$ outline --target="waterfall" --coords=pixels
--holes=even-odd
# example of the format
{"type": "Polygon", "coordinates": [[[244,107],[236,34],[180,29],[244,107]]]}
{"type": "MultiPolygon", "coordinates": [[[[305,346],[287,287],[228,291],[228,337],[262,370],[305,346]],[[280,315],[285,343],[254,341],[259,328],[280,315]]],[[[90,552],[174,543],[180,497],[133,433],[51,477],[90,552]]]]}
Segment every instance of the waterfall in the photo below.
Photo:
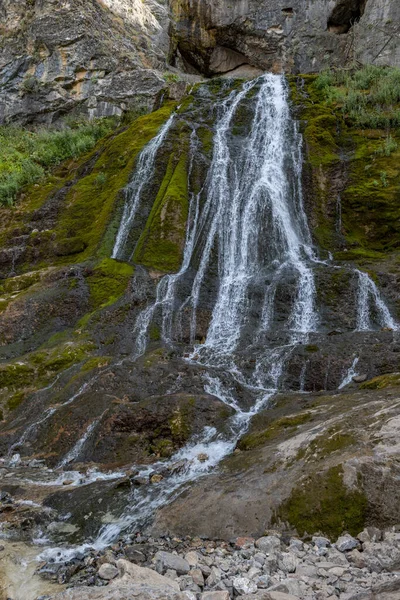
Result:
{"type": "Polygon", "coordinates": [[[392,317],[388,308],[382,298],[377,286],[367,273],[357,270],[355,271],[358,277],[357,312],[357,318],[356,331],[368,331],[373,329],[373,320],[371,314],[371,308],[375,308],[378,323],[382,327],[397,331],[399,326],[392,317]]]}
{"type": "Polygon", "coordinates": [[[167,135],[175,117],[173,113],[168,120],[161,128],[159,132],[145,147],[141,152],[139,156],[134,174],[129,184],[125,189],[125,202],[121,221],[112,254],[112,258],[121,258],[128,237],[144,192],[147,184],[151,182],[155,171],[155,161],[157,153],[167,135]]]}
{"type": "MultiPolygon", "coordinates": [[[[234,90],[219,106],[215,128],[213,156],[204,187],[198,194],[192,194],[182,266],[178,273],[166,276],[159,282],[155,302],[142,311],[133,330],[136,340],[135,355],[139,357],[146,349],[148,329],[158,310],[162,315],[162,337],[170,344],[179,332],[174,329],[183,307],[190,306],[193,338],[200,295],[214,250],[217,245],[218,290],[205,343],[194,348],[189,360],[211,368],[225,366],[228,375],[252,392],[255,401],[250,407],[242,408],[232,388],[217,375],[206,373],[204,383],[205,392],[214,395],[236,412],[229,422],[230,433],[223,436],[210,426],[162,465],[167,468],[183,460],[186,464],[179,473],[149,488],[136,490],[130,507],[115,524],[103,526],[94,547],[105,547],[130,526],[143,524],[156,509],[172,499],[188,482],[204,475],[233,450],[239,437],[246,431],[252,417],[265,407],[277,389],[286,359],[299,341],[306,341],[308,333],[316,329],[318,320],[315,304],[315,290],[313,263],[317,258],[313,251],[301,194],[301,137],[289,111],[285,79],[280,76],[268,74],[255,81],[245,83],[240,91],[234,90]],[[250,376],[243,374],[233,360],[233,354],[241,349],[241,334],[249,317],[251,287],[260,283],[263,290],[258,327],[260,334],[273,328],[273,299],[277,286],[288,273],[295,279],[295,294],[286,325],[290,332],[284,346],[264,348],[250,376]],[[257,91],[255,108],[249,133],[239,154],[233,154],[231,142],[231,126],[237,109],[255,87],[257,91]],[[195,272],[189,294],[183,304],[179,304],[179,285],[190,271],[195,272]],[[291,180],[287,175],[287,170],[295,174],[291,180]]],[[[194,156],[197,135],[193,132],[191,150],[194,156]]]]}
{"type": "MultiPolygon", "coordinates": [[[[148,466],[135,465],[143,478],[160,466],[171,473],[165,480],[135,489],[129,505],[116,521],[102,526],[95,541],[80,548],[104,548],[133,526],[137,530],[146,525],[156,510],[174,499],[186,485],[205,475],[233,450],[238,440],[246,431],[253,416],[266,407],[281,385],[287,362],[298,345],[307,343],[310,333],[318,331],[320,320],[316,305],[315,266],[328,266],[315,254],[304,208],[301,183],[302,165],[302,139],[296,122],[291,118],[284,76],[266,74],[235,89],[215,106],[213,154],[202,189],[191,192],[185,243],[181,268],[177,273],[165,275],[158,283],[155,300],[140,313],[133,330],[135,359],[146,352],[151,323],[161,323],[162,340],[179,352],[182,339],[182,318],[186,319],[190,333],[192,350],[185,353],[186,360],[202,367],[205,392],[215,396],[234,412],[223,434],[208,426],[168,460],[148,466]],[[204,343],[196,344],[198,313],[204,292],[208,292],[210,276],[215,278],[215,292],[212,301],[210,321],[204,343]],[[238,109],[247,103],[252,105],[252,119],[246,135],[238,143],[231,132],[238,109]],[[284,312],[278,307],[279,291],[283,288],[291,290],[284,312]],[[245,407],[237,391],[238,386],[245,390],[250,400],[245,407]],[[249,357],[251,366],[243,368],[242,363],[249,357]]],[[[122,255],[144,189],[153,177],[155,156],[172,123],[171,118],[142,152],[133,178],[113,253],[114,258],[122,255]]],[[[370,325],[369,302],[372,297],[385,323],[395,325],[376,288],[366,274],[358,272],[364,290],[358,299],[359,323],[370,325]]],[[[198,146],[198,137],[194,127],[191,137],[188,177],[189,190],[198,146]]],[[[73,555],[73,550],[53,549],[42,555],[42,559],[64,560],[73,555]]],[[[304,389],[307,361],[300,375],[300,389],[304,389]]]]}

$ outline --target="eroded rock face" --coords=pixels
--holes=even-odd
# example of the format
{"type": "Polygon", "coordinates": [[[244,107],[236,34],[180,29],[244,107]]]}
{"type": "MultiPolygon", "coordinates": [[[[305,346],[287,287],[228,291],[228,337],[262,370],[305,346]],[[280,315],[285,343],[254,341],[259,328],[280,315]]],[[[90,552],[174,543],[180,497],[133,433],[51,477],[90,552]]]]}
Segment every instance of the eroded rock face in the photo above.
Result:
{"type": "Polygon", "coordinates": [[[34,120],[49,123],[73,109],[92,117],[119,115],[128,108],[151,108],[164,82],[154,69],[164,70],[168,44],[167,11],[163,5],[157,3],[129,2],[110,0],[106,2],[72,0],[57,2],[51,0],[10,2],[6,0],[1,7],[1,34],[3,42],[0,52],[0,122],[18,120],[26,123],[34,120]]]}
{"type": "Polygon", "coordinates": [[[343,66],[349,58],[379,64],[400,65],[400,44],[393,24],[399,19],[399,6],[389,0],[342,0],[318,1],[300,0],[267,2],[255,0],[244,0],[233,3],[222,0],[170,0],[174,18],[174,34],[177,56],[182,57],[185,64],[209,75],[229,72],[242,65],[251,65],[268,71],[313,72],[329,66],[343,66]]]}

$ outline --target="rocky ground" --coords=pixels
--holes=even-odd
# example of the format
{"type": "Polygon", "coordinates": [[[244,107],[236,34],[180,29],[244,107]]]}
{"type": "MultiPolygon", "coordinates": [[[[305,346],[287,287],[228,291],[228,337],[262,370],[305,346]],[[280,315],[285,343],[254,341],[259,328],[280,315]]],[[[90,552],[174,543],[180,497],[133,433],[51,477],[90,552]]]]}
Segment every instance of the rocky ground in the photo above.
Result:
{"type": "Polygon", "coordinates": [[[370,526],[355,537],[345,534],[332,543],[326,537],[314,536],[306,541],[272,531],[257,540],[249,537],[237,538],[229,542],[218,542],[196,538],[164,538],[156,539],[138,534],[128,543],[121,543],[102,553],[91,552],[85,556],[78,556],[66,563],[56,562],[39,565],[38,573],[43,580],[66,586],[64,592],[38,596],[36,600],[127,600],[133,598],[144,600],[162,599],[181,600],[228,600],[235,597],[244,600],[394,600],[400,597],[400,535],[395,527],[385,531],[370,526]]]}

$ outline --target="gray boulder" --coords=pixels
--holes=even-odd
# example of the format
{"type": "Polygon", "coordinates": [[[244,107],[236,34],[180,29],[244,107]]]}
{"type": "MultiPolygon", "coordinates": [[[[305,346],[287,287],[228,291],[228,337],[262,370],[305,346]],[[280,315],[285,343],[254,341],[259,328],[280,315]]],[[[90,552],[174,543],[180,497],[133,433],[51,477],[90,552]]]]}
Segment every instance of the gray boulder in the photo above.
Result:
{"type": "Polygon", "coordinates": [[[154,561],[157,570],[159,573],[163,573],[168,570],[172,570],[176,571],[178,575],[184,575],[190,572],[190,566],[188,562],[184,559],[174,554],[164,551],[160,551],[155,554],[154,561]]]}

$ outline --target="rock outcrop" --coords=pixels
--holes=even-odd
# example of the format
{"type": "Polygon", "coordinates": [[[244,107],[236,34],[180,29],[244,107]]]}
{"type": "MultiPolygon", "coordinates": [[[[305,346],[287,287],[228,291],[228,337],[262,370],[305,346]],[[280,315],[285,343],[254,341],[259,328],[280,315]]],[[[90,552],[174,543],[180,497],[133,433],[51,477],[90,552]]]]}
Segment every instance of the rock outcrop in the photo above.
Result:
{"type": "Polygon", "coordinates": [[[341,66],[353,61],[365,63],[400,65],[400,31],[397,25],[400,17],[399,6],[391,0],[336,0],[324,1],[294,0],[290,2],[246,0],[232,4],[226,0],[171,0],[173,16],[173,39],[177,63],[209,75],[231,73],[243,66],[278,72],[282,71],[299,73],[316,72],[326,67],[341,66]]]}
{"type": "Polygon", "coordinates": [[[165,85],[160,73],[165,69],[168,46],[168,14],[164,5],[153,2],[110,0],[99,2],[95,0],[64,0],[56,2],[52,0],[5,0],[0,7],[1,15],[0,33],[2,40],[0,51],[0,122],[9,121],[51,123],[70,111],[92,117],[119,115],[128,109],[147,110],[153,107],[156,96],[165,85]]]}
{"type": "Polygon", "coordinates": [[[290,2],[249,0],[232,3],[225,0],[170,0],[169,4],[156,0],[61,0],[4,0],[1,5],[0,46],[0,123],[7,121],[51,123],[72,112],[94,117],[122,114],[125,110],[145,110],[153,107],[158,95],[166,85],[162,75],[169,63],[182,71],[210,76],[221,75],[253,77],[263,71],[304,73],[356,63],[400,65],[400,7],[392,0],[294,0],[290,2]]]}

